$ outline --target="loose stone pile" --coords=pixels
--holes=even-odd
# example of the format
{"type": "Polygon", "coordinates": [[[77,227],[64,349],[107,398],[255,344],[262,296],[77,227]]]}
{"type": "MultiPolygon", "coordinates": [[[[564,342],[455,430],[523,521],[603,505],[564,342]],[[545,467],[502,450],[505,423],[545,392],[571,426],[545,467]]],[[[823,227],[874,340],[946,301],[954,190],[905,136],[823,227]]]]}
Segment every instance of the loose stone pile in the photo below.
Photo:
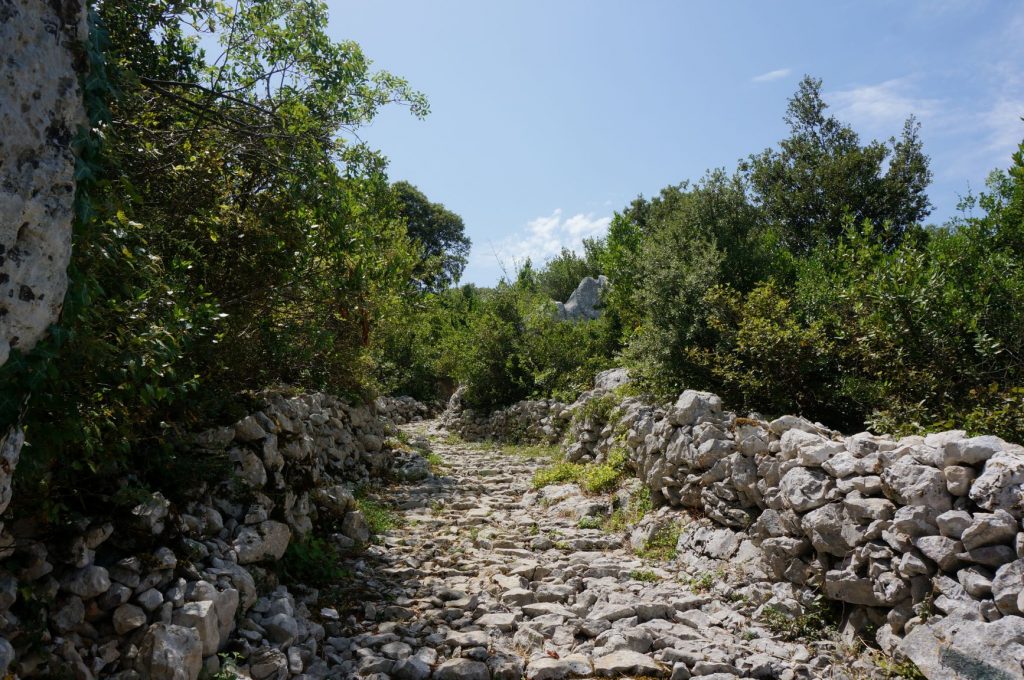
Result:
{"type": "MultiPolygon", "coordinates": [[[[291,396],[267,394],[264,407],[230,427],[203,432],[192,443],[202,460],[224,459],[234,471],[220,483],[198,480],[189,500],[174,505],[159,492],[135,508],[130,521],[115,526],[109,521],[83,522],[68,540],[54,541],[32,520],[8,522],[6,546],[0,554],[0,672],[19,677],[56,677],[68,672],[79,680],[97,677],[164,680],[195,680],[202,669],[212,673],[219,668],[218,650],[239,653],[254,680],[302,675],[308,678],[328,677],[333,671],[322,653],[324,629],[285,588],[273,589],[276,577],[272,564],[281,558],[290,543],[309,533],[315,518],[338,528],[329,538],[336,546],[350,548],[369,540],[369,528],[352,495],[352,486],[383,478],[420,479],[430,474],[426,461],[417,453],[393,450],[386,445],[387,424],[378,417],[373,406],[354,406],[322,394],[291,396]]],[[[0,496],[8,501],[11,466],[2,465],[0,496]]]]}
{"type": "Polygon", "coordinates": [[[441,416],[441,421],[445,429],[458,435],[466,441],[512,441],[524,443],[555,443],[562,438],[571,416],[568,404],[554,400],[531,400],[518,402],[512,406],[488,414],[463,407],[464,388],[460,388],[451,398],[447,408],[441,416]]]}
{"type": "Polygon", "coordinates": [[[414,422],[419,422],[437,415],[443,410],[438,404],[424,404],[409,396],[382,396],[374,400],[378,415],[396,424],[404,424],[414,422]]]}
{"type": "MultiPolygon", "coordinates": [[[[749,582],[792,584],[795,588],[767,604],[799,611],[799,599],[790,595],[820,590],[830,599],[849,604],[846,625],[852,631],[876,628],[876,640],[883,650],[907,653],[930,677],[968,677],[939,673],[966,666],[1021,678],[1024,658],[1024,532],[1020,529],[1024,508],[1024,448],[993,437],[967,437],[961,430],[901,439],[864,433],[844,437],[819,424],[789,415],[768,422],[758,417],[742,418],[724,410],[717,395],[688,390],[673,404],[658,406],[598,388],[565,410],[589,415],[571,419],[567,437],[569,460],[604,460],[614,448],[624,452],[657,504],[694,509],[709,520],[693,524],[679,537],[679,552],[691,566],[712,569],[721,564],[738,563],[749,582]],[[1007,651],[997,659],[983,650],[995,643],[1007,651]],[[952,639],[956,656],[941,650],[952,639]],[[602,399],[613,402],[597,409],[592,402],[602,399]]],[[[653,517],[637,530],[650,534],[658,529],[653,517]]],[[[446,415],[448,424],[458,420],[457,414],[446,415]]]]}

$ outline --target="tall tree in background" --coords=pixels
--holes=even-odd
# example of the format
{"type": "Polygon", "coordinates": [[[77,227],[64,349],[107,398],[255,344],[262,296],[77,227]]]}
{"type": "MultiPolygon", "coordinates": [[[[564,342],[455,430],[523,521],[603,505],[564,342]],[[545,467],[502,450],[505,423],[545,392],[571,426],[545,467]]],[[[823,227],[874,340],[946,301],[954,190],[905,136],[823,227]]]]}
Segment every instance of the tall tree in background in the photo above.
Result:
{"type": "Polygon", "coordinates": [[[408,237],[422,247],[422,258],[414,273],[423,289],[434,292],[440,291],[458,282],[464,270],[471,243],[465,233],[465,228],[462,218],[439,203],[433,203],[416,187],[406,181],[398,181],[391,186],[399,205],[399,213],[407,222],[408,237]]]}
{"type": "Polygon", "coordinates": [[[913,117],[906,120],[900,139],[892,138],[886,143],[875,140],[863,146],[856,132],[847,124],[828,114],[821,94],[822,80],[806,76],[791,99],[784,119],[790,130],[790,136],[780,142],[779,149],[768,149],[752,156],[741,165],[767,218],[777,225],[788,247],[798,253],[806,253],[821,241],[834,243],[842,236],[844,219],[850,216],[857,225],[867,220],[874,224],[877,236],[888,248],[898,244],[909,228],[926,218],[932,208],[925,192],[931,177],[928,157],[923,153],[918,124],[913,117]]]}

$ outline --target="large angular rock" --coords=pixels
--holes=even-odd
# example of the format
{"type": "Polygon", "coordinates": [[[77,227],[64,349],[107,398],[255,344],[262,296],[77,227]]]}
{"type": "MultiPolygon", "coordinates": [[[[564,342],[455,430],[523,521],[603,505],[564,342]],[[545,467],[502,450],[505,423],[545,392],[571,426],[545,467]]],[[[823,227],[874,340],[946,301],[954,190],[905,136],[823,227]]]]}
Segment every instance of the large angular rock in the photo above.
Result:
{"type": "Polygon", "coordinates": [[[984,546],[1011,542],[1017,534],[1018,526],[1014,517],[1008,512],[1004,510],[998,510],[994,513],[976,513],[970,526],[965,529],[961,537],[964,548],[969,551],[984,546]]]}
{"type": "Polygon", "coordinates": [[[433,676],[435,680],[490,680],[490,672],[488,668],[484,663],[467,659],[460,658],[449,660],[440,665],[435,671],[433,676]]]}
{"type": "Polygon", "coordinates": [[[241,527],[233,543],[238,557],[238,564],[248,564],[269,559],[277,560],[281,558],[286,550],[291,537],[291,531],[287,525],[274,520],[266,520],[255,526],[245,526],[241,527]]]}
{"type": "Polygon", "coordinates": [[[137,669],[143,677],[152,680],[197,680],[202,667],[202,645],[198,632],[194,629],[176,625],[158,623],[152,625],[146,632],[141,643],[137,663],[137,669]]]}
{"type": "Polygon", "coordinates": [[[619,650],[594,659],[594,671],[596,675],[604,677],[632,676],[665,677],[669,674],[668,670],[653,660],[650,656],[629,650],[619,650]]]}
{"type": "Polygon", "coordinates": [[[24,433],[20,427],[13,427],[8,430],[0,440],[0,514],[2,514],[11,501],[13,493],[12,487],[14,471],[19,461],[21,448],[24,444],[24,433]]]}
{"type": "Polygon", "coordinates": [[[219,621],[215,609],[214,601],[202,601],[200,602],[188,602],[174,612],[173,623],[176,625],[194,629],[198,634],[201,642],[203,657],[217,653],[220,643],[219,621]]]}
{"type": "Polygon", "coordinates": [[[1007,443],[1003,440],[994,436],[980,436],[964,439],[954,439],[945,443],[942,447],[943,462],[944,466],[961,465],[975,465],[988,460],[996,453],[1002,450],[1007,443]]]}
{"type": "Polygon", "coordinates": [[[146,624],[147,618],[145,611],[139,607],[131,604],[123,604],[114,611],[112,619],[115,630],[118,635],[123,635],[146,624]]]}
{"type": "Polygon", "coordinates": [[[952,508],[952,499],[946,487],[945,478],[939,470],[930,466],[915,464],[911,458],[905,457],[900,459],[883,471],[882,476],[883,490],[890,499],[902,505],[925,506],[937,512],[944,512],[952,508]]]}
{"type": "Polygon", "coordinates": [[[805,533],[810,539],[813,546],[817,551],[839,557],[845,556],[855,547],[865,541],[864,532],[858,525],[851,522],[844,512],[842,503],[831,503],[807,513],[802,519],[801,524],[805,533]]]}
{"type": "Polygon", "coordinates": [[[1021,662],[1024,657],[1024,617],[1008,616],[991,623],[967,620],[956,614],[935,621],[917,625],[900,644],[900,650],[913,661],[929,680],[1010,680],[1024,677],[1021,662]]]}
{"type": "Polygon", "coordinates": [[[708,415],[716,415],[722,413],[722,399],[713,393],[690,390],[685,390],[679,397],[669,415],[670,422],[679,425],[692,425],[708,415]]]}
{"type": "Polygon", "coordinates": [[[805,512],[824,505],[828,502],[828,493],[833,485],[832,479],[824,472],[818,469],[810,469],[798,466],[788,471],[779,483],[780,496],[787,505],[796,512],[805,512]]]}
{"type": "Polygon", "coordinates": [[[580,283],[565,303],[556,302],[556,311],[559,318],[569,320],[596,319],[601,315],[599,307],[601,294],[608,284],[608,278],[602,275],[596,279],[588,276],[582,279],[580,283]]]}
{"type": "Polygon", "coordinates": [[[992,594],[999,611],[1005,615],[1018,615],[1022,614],[1018,607],[1018,597],[1024,589],[1024,560],[1017,560],[999,567],[991,583],[992,594]]]}
{"type": "Polygon", "coordinates": [[[1010,446],[1005,450],[996,453],[986,462],[983,473],[973,482],[969,494],[970,498],[982,508],[991,511],[1003,509],[1019,519],[1024,513],[1024,506],[1022,506],[1024,479],[1024,448],[1017,446],[1010,446]]]}
{"type": "Polygon", "coordinates": [[[95,598],[108,590],[112,586],[107,569],[93,565],[90,565],[71,573],[62,583],[62,589],[72,593],[84,599],[95,598]]]}

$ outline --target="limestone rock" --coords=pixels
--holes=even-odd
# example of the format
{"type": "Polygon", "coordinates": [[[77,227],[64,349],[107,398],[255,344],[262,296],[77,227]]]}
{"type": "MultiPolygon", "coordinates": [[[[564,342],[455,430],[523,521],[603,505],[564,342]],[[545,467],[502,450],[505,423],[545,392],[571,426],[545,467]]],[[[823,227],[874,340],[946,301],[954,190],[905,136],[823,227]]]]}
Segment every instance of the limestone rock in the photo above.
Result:
{"type": "Polygon", "coordinates": [[[558,318],[568,320],[588,320],[597,319],[600,315],[599,305],[602,291],[608,286],[608,278],[602,275],[596,279],[592,277],[584,277],[565,303],[556,302],[556,309],[558,318]]]}
{"type": "Polygon", "coordinates": [[[11,348],[27,352],[33,348],[59,316],[67,288],[73,214],[75,157],[72,151],[72,140],[86,119],[74,63],[78,55],[71,43],[84,41],[86,31],[84,2],[71,2],[59,4],[18,0],[4,3],[0,23],[0,41],[4,46],[4,58],[0,63],[0,302],[0,366],[7,361],[11,348]]]}
{"type": "Polygon", "coordinates": [[[436,680],[490,680],[490,672],[485,663],[462,658],[449,660],[440,665],[435,671],[433,677],[436,680]]]}
{"type": "Polygon", "coordinates": [[[202,667],[202,645],[198,632],[191,628],[161,623],[151,625],[142,640],[138,657],[138,671],[148,680],[197,680],[202,667]]]}
{"type": "Polygon", "coordinates": [[[971,499],[981,507],[990,511],[1001,509],[1011,513],[1015,517],[1020,518],[1024,512],[1022,505],[1024,480],[1024,448],[1014,446],[994,454],[986,463],[983,472],[973,483],[969,494],[971,499]]]}
{"type": "Polygon", "coordinates": [[[967,620],[959,616],[948,616],[937,621],[918,625],[906,636],[900,646],[900,650],[913,661],[929,680],[979,680],[983,678],[1006,680],[1023,677],[1021,662],[1024,657],[1024,617],[1009,616],[990,623],[967,620]]]}
{"type": "Polygon", "coordinates": [[[291,537],[291,531],[287,525],[274,520],[266,520],[255,526],[245,526],[241,527],[233,545],[238,555],[238,564],[248,564],[268,559],[278,560],[283,556],[291,537]]]}
{"type": "Polygon", "coordinates": [[[594,659],[594,671],[596,675],[606,677],[614,677],[628,675],[655,677],[666,677],[668,673],[667,669],[655,662],[650,656],[630,650],[619,650],[594,659]]]}

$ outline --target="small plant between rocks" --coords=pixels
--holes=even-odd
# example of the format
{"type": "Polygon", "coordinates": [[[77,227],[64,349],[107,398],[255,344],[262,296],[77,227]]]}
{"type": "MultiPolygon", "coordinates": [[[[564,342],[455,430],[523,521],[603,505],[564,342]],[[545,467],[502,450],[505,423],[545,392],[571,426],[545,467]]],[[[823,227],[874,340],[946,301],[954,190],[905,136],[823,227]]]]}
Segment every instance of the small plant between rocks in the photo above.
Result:
{"type": "Polygon", "coordinates": [[[630,572],[629,576],[631,579],[643,582],[656,582],[660,580],[660,578],[654,571],[647,569],[638,569],[630,572]]]}
{"type": "Polygon", "coordinates": [[[562,461],[538,470],[533,477],[533,488],[539,489],[552,484],[571,483],[578,483],[584,491],[591,494],[609,493],[617,488],[627,473],[627,460],[625,450],[616,449],[611,452],[604,463],[573,463],[562,461]]]}
{"type": "Polygon", "coordinates": [[[838,613],[833,605],[825,601],[823,597],[819,596],[800,614],[793,616],[772,605],[766,606],[762,611],[761,620],[770,631],[787,641],[808,640],[823,640],[834,639],[838,634],[838,613]]]}
{"type": "Polygon", "coordinates": [[[677,523],[671,523],[660,528],[655,532],[642,548],[635,552],[641,558],[662,561],[670,561],[674,559],[677,553],[676,548],[682,528],[677,523]]]}

